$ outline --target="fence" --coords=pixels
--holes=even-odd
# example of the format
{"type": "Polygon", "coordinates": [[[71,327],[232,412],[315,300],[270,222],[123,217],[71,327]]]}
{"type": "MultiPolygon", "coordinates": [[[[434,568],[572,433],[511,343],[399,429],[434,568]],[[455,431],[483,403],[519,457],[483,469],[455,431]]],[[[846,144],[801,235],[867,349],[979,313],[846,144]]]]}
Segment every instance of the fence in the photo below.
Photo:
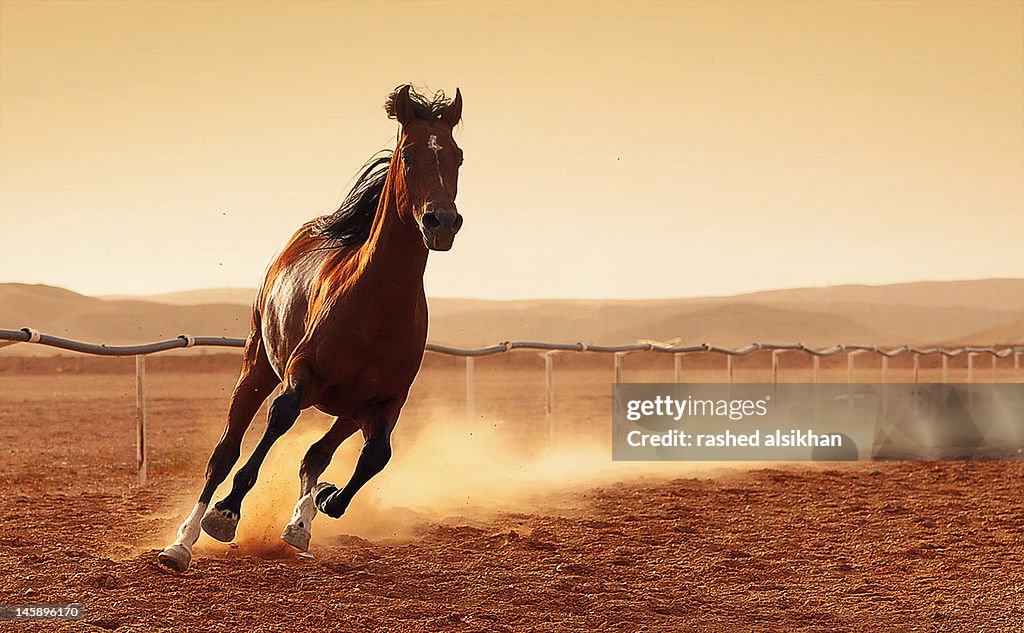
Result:
{"type": "MultiPolygon", "coordinates": [[[[918,383],[920,375],[920,360],[922,356],[942,355],[942,383],[948,382],[950,358],[967,357],[967,383],[973,383],[975,359],[986,354],[991,358],[992,377],[994,381],[998,359],[1013,357],[1013,382],[1020,382],[1020,362],[1024,352],[1024,346],[988,347],[964,346],[950,349],[937,347],[923,348],[904,346],[887,350],[873,345],[850,344],[817,349],[801,344],[770,344],[754,343],[746,347],[735,349],[706,344],[688,346],[653,343],[639,343],[613,346],[518,341],[502,343],[482,348],[458,348],[427,343],[426,351],[465,358],[467,418],[475,419],[475,358],[521,350],[536,350],[544,353],[545,379],[545,411],[548,439],[552,440],[554,429],[554,355],[565,352],[614,353],[614,382],[622,382],[623,358],[632,352],[653,352],[673,355],[674,382],[682,383],[684,356],[695,353],[714,353],[726,356],[726,381],[732,384],[734,377],[733,359],[761,351],[770,351],[772,383],[777,385],[780,369],[780,355],[797,351],[811,356],[814,384],[820,381],[820,359],[845,352],[847,356],[847,381],[853,384],[856,356],[873,353],[881,358],[882,383],[888,382],[889,360],[907,354],[913,354],[913,382],[918,383]]],[[[147,480],[146,412],[146,355],[168,350],[197,347],[244,348],[245,340],[237,338],[180,336],[173,339],[138,345],[115,346],[88,343],[44,334],[31,328],[16,330],[0,330],[0,348],[19,343],[40,344],[76,352],[104,356],[135,356],[136,362],[137,458],[139,485],[145,485],[147,480]]]]}

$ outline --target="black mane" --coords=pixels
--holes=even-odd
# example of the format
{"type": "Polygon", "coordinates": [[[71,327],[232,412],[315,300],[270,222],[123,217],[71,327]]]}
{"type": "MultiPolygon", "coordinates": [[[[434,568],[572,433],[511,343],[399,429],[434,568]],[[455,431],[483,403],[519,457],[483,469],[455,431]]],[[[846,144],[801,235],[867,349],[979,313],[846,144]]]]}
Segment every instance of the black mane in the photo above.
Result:
{"type": "Polygon", "coordinates": [[[438,120],[445,109],[451,103],[451,99],[447,98],[443,91],[438,91],[429,96],[419,93],[417,89],[408,84],[404,84],[399,86],[388,95],[384,106],[389,118],[396,118],[395,105],[395,100],[399,92],[408,85],[410,86],[409,95],[414,113],[417,118],[431,122],[438,120]]]}
{"type": "Polygon", "coordinates": [[[392,154],[392,150],[385,150],[377,154],[366,163],[352,188],[339,207],[334,213],[317,218],[313,223],[313,234],[327,238],[331,242],[331,246],[346,246],[361,245],[368,239],[384,187],[392,154]]]}

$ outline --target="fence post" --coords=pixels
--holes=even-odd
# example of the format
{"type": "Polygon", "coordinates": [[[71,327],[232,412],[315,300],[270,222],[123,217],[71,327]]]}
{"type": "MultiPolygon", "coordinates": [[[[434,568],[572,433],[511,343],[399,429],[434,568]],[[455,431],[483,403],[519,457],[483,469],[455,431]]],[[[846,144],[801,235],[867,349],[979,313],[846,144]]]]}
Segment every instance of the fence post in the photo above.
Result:
{"type": "Polygon", "coordinates": [[[773,395],[777,396],[778,379],[779,369],[779,357],[781,350],[776,350],[771,351],[771,366],[773,389],[773,395]]]}
{"type": "Polygon", "coordinates": [[[888,412],[888,373],[889,357],[886,355],[879,352],[881,355],[881,370],[882,392],[882,406],[883,416],[886,416],[888,412]]]}
{"type": "Polygon", "coordinates": [[[544,353],[545,365],[546,393],[545,407],[548,441],[549,446],[554,446],[554,425],[553,402],[553,359],[556,351],[552,350],[544,353]]]}
{"type": "Polygon", "coordinates": [[[674,380],[676,384],[680,384],[682,380],[683,353],[673,353],[674,371],[674,380]]]}
{"type": "Polygon", "coordinates": [[[733,354],[726,354],[727,362],[727,380],[728,384],[732,385],[734,381],[734,369],[733,354]]]}
{"type": "Polygon", "coordinates": [[[614,352],[614,381],[616,385],[622,383],[622,360],[626,354],[626,352],[614,352]]]}
{"type": "Polygon", "coordinates": [[[820,392],[819,388],[820,376],[820,358],[817,354],[812,354],[813,388],[813,401],[814,423],[817,425],[820,419],[820,392]]]}
{"type": "Polygon", "coordinates": [[[972,385],[974,376],[974,358],[976,354],[975,352],[968,352],[967,367],[967,383],[972,385]]]}
{"type": "Polygon", "coordinates": [[[136,355],[136,385],[137,407],[136,415],[137,427],[137,456],[138,482],[139,486],[145,486],[147,482],[147,469],[148,465],[146,439],[146,362],[145,355],[136,355]]]}
{"type": "MultiPolygon", "coordinates": [[[[1024,352],[1014,352],[1013,357],[1013,381],[1016,383],[1020,383],[1020,359],[1024,352]]],[[[1022,396],[1020,391],[1018,391],[1018,401],[1024,400],[1024,396],[1022,396]]]]}
{"type": "Polygon", "coordinates": [[[941,379],[943,384],[948,384],[949,355],[941,354],[942,364],[942,375],[941,379]]]}
{"type": "Polygon", "coordinates": [[[914,352],[913,357],[913,380],[914,384],[919,384],[920,368],[920,355],[914,352]]]}
{"type": "Polygon", "coordinates": [[[997,362],[998,358],[995,354],[991,354],[991,382],[996,384],[997,380],[997,362]]]}
{"type": "Polygon", "coordinates": [[[475,424],[476,420],[475,399],[475,377],[474,373],[475,365],[475,360],[473,356],[466,356],[465,362],[466,380],[466,412],[468,425],[472,428],[475,424]]]}

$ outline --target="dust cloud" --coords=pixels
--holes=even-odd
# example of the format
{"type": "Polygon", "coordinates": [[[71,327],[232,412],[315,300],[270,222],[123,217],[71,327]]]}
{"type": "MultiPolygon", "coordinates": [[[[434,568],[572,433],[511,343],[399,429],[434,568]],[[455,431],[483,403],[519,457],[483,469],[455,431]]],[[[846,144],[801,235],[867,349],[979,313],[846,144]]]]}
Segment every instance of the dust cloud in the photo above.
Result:
{"type": "MultiPolygon", "coordinates": [[[[435,409],[425,418],[420,414],[413,429],[399,426],[393,438],[394,455],[389,465],[357,494],[346,514],[337,521],[319,513],[312,526],[312,548],[338,538],[354,536],[371,540],[397,541],[413,539],[430,523],[450,521],[470,522],[483,521],[497,513],[533,512],[542,507],[547,511],[579,511],[580,498],[559,493],[644,478],[658,479],[708,475],[722,464],[682,462],[612,462],[609,438],[561,437],[549,448],[544,437],[525,438],[500,419],[484,418],[469,425],[462,410],[435,409]]],[[[261,470],[258,483],[244,501],[236,539],[237,552],[266,556],[287,555],[289,548],[278,539],[285,524],[289,521],[299,494],[298,467],[305,452],[328,428],[331,420],[318,413],[305,413],[295,427],[275,445],[261,470]]],[[[321,480],[343,486],[352,473],[363,439],[358,433],[342,444],[321,480]]],[[[196,551],[222,551],[229,548],[203,534],[196,551]]],[[[220,499],[230,487],[230,476],[214,498],[220,499]]],[[[253,425],[247,444],[258,438],[259,425],[253,425]]],[[[249,452],[243,447],[243,461],[249,452]]]]}

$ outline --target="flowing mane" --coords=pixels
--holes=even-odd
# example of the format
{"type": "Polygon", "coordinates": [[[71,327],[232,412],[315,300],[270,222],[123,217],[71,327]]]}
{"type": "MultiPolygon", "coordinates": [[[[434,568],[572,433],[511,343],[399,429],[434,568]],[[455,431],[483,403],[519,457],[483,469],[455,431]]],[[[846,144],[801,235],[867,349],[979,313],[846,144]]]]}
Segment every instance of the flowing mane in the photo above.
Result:
{"type": "Polygon", "coordinates": [[[346,196],[336,212],[316,218],[313,223],[313,234],[324,237],[331,242],[330,246],[357,246],[363,244],[368,238],[379,204],[386,180],[392,154],[391,150],[380,151],[366,163],[352,188],[346,196]]]}

